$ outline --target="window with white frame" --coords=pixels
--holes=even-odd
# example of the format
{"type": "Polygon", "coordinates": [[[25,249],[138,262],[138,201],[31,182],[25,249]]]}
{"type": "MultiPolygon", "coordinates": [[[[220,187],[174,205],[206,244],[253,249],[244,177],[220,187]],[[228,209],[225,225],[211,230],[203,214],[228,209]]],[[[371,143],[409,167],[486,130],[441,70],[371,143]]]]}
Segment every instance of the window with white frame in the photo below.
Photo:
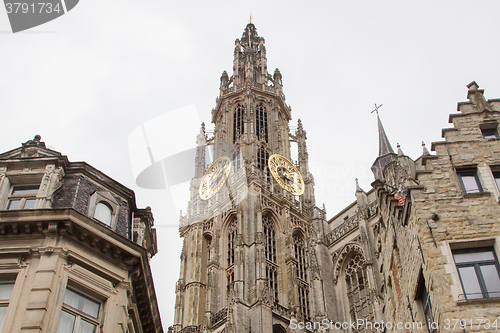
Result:
{"type": "Polygon", "coordinates": [[[459,275],[463,290],[464,295],[466,300],[497,297],[500,297],[500,267],[495,253],[493,247],[481,247],[477,248],[458,249],[452,251],[456,267],[459,275]]]}
{"type": "Polygon", "coordinates": [[[105,202],[101,201],[102,202],[97,203],[94,214],[94,218],[106,224],[107,225],[111,225],[113,211],[109,204],[105,202]]]}
{"type": "Polygon", "coordinates": [[[495,182],[496,185],[499,191],[500,191],[500,167],[498,166],[492,166],[491,169],[495,182]]]}
{"type": "Polygon", "coordinates": [[[14,282],[7,282],[5,283],[1,282],[0,285],[0,330],[1,332],[6,316],[8,307],[14,286],[14,282]]]}
{"type": "Polygon", "coordinates": [[[101,314],[102,302],[83,294],[76,292],[71,289],[66,289],[65,293],[57,330],[57,333],[98,333],[97,329],[101,323],[101,314]]]}
{"type": "Polygon", "coordinates": [[[9,196],[6,208],[8,210],[31,209],[35,208],[36,197],[38,193],[39,189],[39,185],[14,185],[9,196]]]}
{"type": "Polygon", "coordinates": [[[89,204],[89,216],[113,228],[115,226],[119,208],[119,203],[110,192],[106,191],[97,191],[90,197],[89,204]]]}
{"type": "Polygon", "coordinates": [[[457,170],[457,175],[461,185],[463,192],[467,194],[483,192],[476,169],[469,169],[465,170],[457,170]]]}

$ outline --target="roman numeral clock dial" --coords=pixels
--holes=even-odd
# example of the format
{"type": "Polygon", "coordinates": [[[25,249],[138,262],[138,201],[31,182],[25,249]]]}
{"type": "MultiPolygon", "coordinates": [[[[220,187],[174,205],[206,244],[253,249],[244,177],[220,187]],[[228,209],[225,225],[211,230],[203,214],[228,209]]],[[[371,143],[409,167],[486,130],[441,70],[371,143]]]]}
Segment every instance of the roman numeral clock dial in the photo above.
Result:
{"type": "Polygon", "coordinates": [[[271,173],[276,182],[284,189],[289,192],[295,196],[299,196],[303,194],[305,187],[303,179],[300,173],[293,163],[286,158],[278,154],[274,154],[269,157],[268,164],[271,173]]]}
{"type": "Polygon", "coordinates": [[[224,184],[230,173],[231,169],[231,161],[227,156],[223,156],[212,163],[212,164],[206,172],[202,179],[199,189],[199,195],[202,200],[208,200],[220,190],[224,184]]]}

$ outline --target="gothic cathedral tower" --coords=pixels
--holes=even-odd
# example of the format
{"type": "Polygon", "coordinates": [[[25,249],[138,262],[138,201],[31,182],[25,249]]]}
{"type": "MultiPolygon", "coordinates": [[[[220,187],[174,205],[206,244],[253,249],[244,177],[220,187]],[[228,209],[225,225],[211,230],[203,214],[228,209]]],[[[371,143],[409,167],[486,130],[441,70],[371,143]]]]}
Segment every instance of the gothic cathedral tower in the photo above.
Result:
{"type": "Polygon", "coordinates": [[[255,26],[250,22],[246,27],[241,38],[235,41],[233,72],[231,78],[225,70],[220,78],[220,94],[212,111],[212,121],[216,127],[212,136],[207,135],[203,123],[197,139],[198,146],[195,175],[191,182],[191,195],[186,216],[180,218],[180,233],[184,240],[181,261],[180,278],[177,285],[174,332],[286,332],[293,318],[299,321],[320,320],[327,317],[324,301],[324,285],[321,281],[318,256],[319,239],[325,224],[325,212],[315,206],[313,177],[309,172],[305,132],[299,119],[296,130],[290,132],[291,108],[285,102],[281,73],[277,68],[272,76],[268,73],[264,38],[258,36],[255,26]],[[298,149],[298,161],[290,163],[302,177],[303,194],[299,196],[279,184],[268,168],[269,157],[276,153],[291,161],[291,144],[298,149]],[[209,167],[207,155],[212,155],[214,160],[226,161],[222,169],[229,170],[225,183],[220,169],[209,167]],[[200,188],[212,191],[207,196],[201,195],[200,188]]]}

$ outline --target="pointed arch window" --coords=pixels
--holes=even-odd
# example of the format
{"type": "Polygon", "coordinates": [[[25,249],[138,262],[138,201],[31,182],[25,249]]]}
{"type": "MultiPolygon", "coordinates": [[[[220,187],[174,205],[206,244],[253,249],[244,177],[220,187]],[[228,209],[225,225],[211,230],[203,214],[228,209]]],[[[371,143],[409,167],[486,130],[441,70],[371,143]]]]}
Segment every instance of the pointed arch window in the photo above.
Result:
{"type": "Polygon", "coordinates": [[[270,179],[270,175],[269,170],[267,166],[267,162],[269,158],[269,154],[264,147],[265,146],[261,146],[258,151],[257,156],[257,167],[262,171],[266,173],[266,177],[269,182],[270,179]]]}
{"type": "Polygon", "coordinates": [[[368,281],[365,268],[365,261],[363,257],[360,253],[354,252],[349,258],[345,267],[345,276],[347,297],[349,302],[349,311],[351,319],[355,321],[359,319],[372,320],[373,318],[373,313],[370,302],[369,295],[368,281]]]}
{"type": "Polygon", "coordinates": [[[305,241],[301,235],[293,235],[294,249],[294,256],[296,260],[297,264],[298,290],[298,301],[302,318],[303,320],[308,321],[310,320],[309,297],[309,286],[307,282],[306,260],[305,255],[305,241]]]}
{"type": "Polygon", "coordinates": [[[238,104],[234,112],[233,123],[233,143],[235,143],[237,139],[239,139],[242,134],[243,134],[244,130],[244,109],[243,105],[239,104],[238,104]]]}
{"type": "Polygon", "coordinates": [[[233,218],[229,225],[227,239],[228,243],[227,244],[228,253],[227,251],[227,267],[226,271],[227,275],[227,287],[228,293],[233,286],[234,282],[234,274],[235,252],[236,245],[237,227],[236,218],[233,218]]]}
{"type": "Polygon", "coordinates": [[[267,215],[262,216],[264,235],[266,243],[265,244],[265,253],[266,259],[273,263],[276,263],[276,246],[275,231],[273,223],[271,217],[267,215]]]}
{"type": "Polygon", "coordinates": [[[255,116],[256,114],[256,130],[257,138],[260,140],[265,140],[266,144],[268,141],[268,129],[267,112],[266,107],[262,104],[264,103],[257,104],[255,116]]]}
{"type": "Polygon", "coordinates": [[[294,235],[293,237],[294,243],[294,252],[295,258],[297,262],[297,272],[298,278],[304,281],[308,280],[307,279],[306,263],[305,256],[305,243],[302,237],[298,235],[294,235]]]}
{"type": "Polygon", "coordinates": [[[232,165],[234,172],[238,171],[240,169],[241,165],[241,153],[239,145],[232,157],[232,165]]]}
{"type": "Polygon", "coordinates": [[[276,257],[277,250],[276,249],[276,235],[274,225],[271,217],[267,215],[262,216],[263,228],[263,232],[265,240],[266,273],[266,278],[268,283],[268,287],[271,295],[276,303],[278,300],[278,269],[276,257]]]}

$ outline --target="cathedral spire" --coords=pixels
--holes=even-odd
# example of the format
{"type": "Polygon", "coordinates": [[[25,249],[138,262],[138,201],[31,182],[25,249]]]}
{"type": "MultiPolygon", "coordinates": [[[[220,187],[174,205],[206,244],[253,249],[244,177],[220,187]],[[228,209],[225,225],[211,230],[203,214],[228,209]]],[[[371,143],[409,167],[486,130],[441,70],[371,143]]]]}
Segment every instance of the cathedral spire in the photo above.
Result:
{"type": "Polygon", "coordinates": [[[377,114],[378,125],[379,143],[379,155],[377,156],[382,156],[390,153],[394,153],[394,151],[388,139],[378,113],[377,114]]]}

